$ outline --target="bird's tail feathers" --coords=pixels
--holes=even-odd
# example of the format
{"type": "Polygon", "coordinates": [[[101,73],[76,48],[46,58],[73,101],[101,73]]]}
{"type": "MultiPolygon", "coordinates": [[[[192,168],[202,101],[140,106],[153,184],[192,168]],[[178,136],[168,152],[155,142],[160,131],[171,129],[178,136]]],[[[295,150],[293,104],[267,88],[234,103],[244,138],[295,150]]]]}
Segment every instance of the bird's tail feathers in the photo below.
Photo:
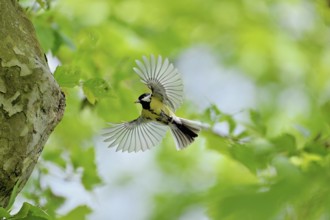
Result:
{"type": "Polygon", "coordinates": [[[170,125],[171,132],[174,138],[176,144],[176,148],[179,150],[183,149],[193,142],[194,140],[198,135],[198,134],[203,127],[202,123],[195,121],[185,119],[176,117],[170,125]]]}

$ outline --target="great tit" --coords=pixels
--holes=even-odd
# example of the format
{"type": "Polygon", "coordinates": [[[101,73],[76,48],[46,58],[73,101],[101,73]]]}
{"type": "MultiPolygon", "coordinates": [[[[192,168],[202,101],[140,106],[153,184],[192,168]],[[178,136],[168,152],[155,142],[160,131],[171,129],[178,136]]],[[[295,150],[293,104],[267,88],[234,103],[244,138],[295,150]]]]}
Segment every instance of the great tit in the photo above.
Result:
{"type": "Polygon", "coordinates": [[[183,100],[183,86],[181,77],[177,69],[166,58],[163,62],[161,55],[156,59],[152,54],[149,60],[143,55],[143,62],[136,60],[137,67],[132,69],[140,76],[142,82],[147,85],[151,92],[140,95],[135,103],[140,103],[142,107],[141,115],[133,121],[121,123],[109,123],[110,127],[106,128],[104,135],[106,137],[105,142],[109,142],[109,147],[117,147],[116,151],[131,152],[144,151],[160,143],[169,127],[174,138],[177,150],[182,150],[194,141],[202,127],[200,122],[188,120],[178,117],[174,114],[175,110],[180,106],[183,100]]]}

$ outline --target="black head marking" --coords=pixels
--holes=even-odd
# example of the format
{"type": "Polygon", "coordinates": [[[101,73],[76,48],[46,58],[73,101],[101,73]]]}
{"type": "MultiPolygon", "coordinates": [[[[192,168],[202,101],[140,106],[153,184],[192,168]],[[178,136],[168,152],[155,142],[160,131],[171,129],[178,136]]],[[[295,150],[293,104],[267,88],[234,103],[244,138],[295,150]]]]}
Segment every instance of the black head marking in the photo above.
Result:
{"type": "Polygon", "coordinates": [[[140,95],[138,99],[140,104],[141,104],[144,109],[150,109],[151,95],[150,93],[145,93],[141,95],[140,95]]]}

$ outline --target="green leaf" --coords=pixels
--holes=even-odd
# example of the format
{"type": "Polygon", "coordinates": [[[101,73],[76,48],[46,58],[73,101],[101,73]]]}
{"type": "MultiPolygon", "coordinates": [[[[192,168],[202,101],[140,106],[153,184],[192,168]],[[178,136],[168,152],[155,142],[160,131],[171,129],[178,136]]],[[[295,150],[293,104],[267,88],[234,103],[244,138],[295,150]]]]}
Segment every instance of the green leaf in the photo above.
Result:
{"type": "Polygon", "coordinates": [[[98,174],[98,173],[95,161],[95,151],[93,147],[90,147],[86,149],[78,148],[73,151],[73,155],[71,156],[72,162],[75,168],[83,167],[82,182],[84,186],[87,190],[92,190],[93,187],[98,184],[101,183],[101,180],[98,174]]]}
{"type": "Polygon", "coordinates": [[[309,153],[316,154],[323,156],[329,154],[329,144],[330,142],[328,137],[322,137],[322,136],[320,133],[317,137],[307,142],[304,147],[304,150],[309,153]]]}
{"type": "Polygon", "coordinates": [[[231,145],[231,141],[227,138],[221,136],[211,131],[205,131],[203,134],[203,135],[206,139],[208,148],[216,151],[220,153],[225,155],[229,155],[229,149],[231,145]]]}
{"type": "Polygon", "coordinates": [[[76,68],[69,66],[58,66],[55,71],[54,74],[54,76],[59,85],[62,87],[72,88],[73,87],[79,85],[80,75],[80,71],[76,68]]]}
{"type": "Polygon", "coordinates": [[[13,216],[12,219],[29,220],[52,220],[52,218],[45,212],[40,208],[29,203],[25,202],[22,206],[18,213],[13,216]]]}
{"type": "Polygon", "coordinates": [[[330,113],[329,115],[330,109],[330,101],[327,102],[321,106],[321,111],[323,115],[323,119],[324,118],[326,123],[329,125],[330,125],[330,113]]]}
{"type": "Polygon", "coordinates": [[[57,148],[52,146],[49,146],[43,153],[43,159],[47,161],[49,161],[63,168],[65,168],[67,164],[67,162],[62,155],[63,154],[63,150],[61,148],[57,148]]]}
{"type": "Polygon", "coordinates": [[[83,91],[89,103],[93,105],[96,103],[96,98],[92,90],[88,87],[83,86],[83,91]]]}
{"type": "Polygon", "coordinates": [[[216,106],[218,105],[212,104],[211,104],[210,108],[211,112],[212,112],[217,116],[221,115],[222,114],[221,110],[216,106]]]}
{"type": "Polygon", "coordinates": [[[236,127],[236,123],[232,116],[227,114],[223,114],[221,117],[221,120],[219,121],[224,121],[228,123],[229,127],[229,132],[231,135],[234,131],[236,127]]]}
{"type": "Polygon", "coordinates": [[[55,40],[54,32],[51,28],[46,26],[46,27],[41,24],[37,25],[36,26],[36,30],[41,46],[44,50],[44,51],[48,51],[53,47],[55,40]]]}
{"type": "Polygon", "coordinates": [[[254,173],[258,170],[263,169],[265,169],[270,162],[275,153],[275,150],[273,145],[272,145],[268,142],[264,140],[256,140],[256,141],[245,144],[236,144],[231,147],[230,150],[232,157],[247,167],[250,171],[254,173]]]}
{"type": "Polygon", "coordinates": [[[240,139],[248,138],[249,136],[249,132],[246,130],[243,131],[237,135],[235,137],[235,139],[241,140],[240,139]]]}
{"type": "Polygon", "coordinates": [[[231,114],[223,114],[215,104],[211,104],[204,112],[203,116],[203,121],[205,121],[210,123],[213,125],[219,122],[224,122],[228,123],[229,127],[229,132],[231,135],[234,131],[236,127],[236,123],[231,114]]]}
{"type": "Polygon", "coordinates": [[[220,117],[222,114],[222,113],[215,104],[212,104],[205,110],[203,115],[204,121],[211,123],[213,125],[218,122],[219,122],[220,117]]]}
{"type": "Polygon", "coordinates": [[[10,216],[10,215],[7,210],[2,207],[0,207],[0,217],[2,217],[9,218],[10,216]]]}
{"type": "Polygon", "coordinates": [[[64,216],[57,219],[60,220],[82,220],[86,219],[86,216],[91,213],[92,210],[87,206],[78,206],[67,214],[64,216]]]}
{"type": "Polygon", "coordinates": [[[283,134],[280,136],[272,139],[271,142],[272,143],[275,145],[275,149],[279,152],[286,152],[290,155],[294,153],[296,150],[296,143],[295,139],[292,135],[288,134],[283,134]]]}
{"type": "Polygon", "coordinates": [[[254,150],[252,146],[246,145],[236,144],[230,148],[230,152],[232,157],[244,165],[254,174],[259,167],[259,161],[257,161],[256,155],[254,150]]]}
{"type": "Polygon", "coordinates": [[[14,203],[17,196],[19,192],[18,189],[19,182],[18,181],[15,185],[11,194],[10,197],[8,204],[6,208],[6,210],[10,210],[10,209],[14,203]]]}
{"type": "Polygon", "coordinates": [[[278,176],[284,178],[288,181],[288,180],[292,181],[296,182],[295,181],[299,182],[301,175],[301,171],[294,165],[292,163],[288,158],[281,155],[278,155],[273,158],[272,163],[276,169],[277,173],[278,176]]]}
{"type": "Polygon", "coordinates": [[[108,83],[104,80],[100,78],[94,78],[87,80],[83,85],[83,89],[84,93],[88,100],[91,104],[95,104],[96,100],[99,98],[108,97],[110,94],[110,87],[108,83]]]}
{"type": "Polygon", "coordinates": [[[48,200],[44,207],[46,208],[47,212],[50,216],[56,216],[56,213],[59,207],[63,205],[66,199],[65,197],[58,195],[57,195],[53,192],[51,188],[46,188],[48,189],[44,190],[43,195],[46,198],[48,198],[48,200]]]}
{"type": "Polygon", "coordinates": [[[45,8],[46,5],[44,1],[42,0],[37,0],[38,4],[42,7],[40,8],[45,8]]]}
{"type": "Polygon", "coordinates": [[[64,45],[71,49],[71,50],[75,50],[76,48],[76,47],[73,41],[63,33],[59,30],[58,29],[54,29],[54,33],[55,41],[53,46],[52,49],[53,54],[57,55],[56,54],[62,45],[64,45]]]}
{"type": "Polygon", "coordinates": [[[265,135],[266,133],[266,127],[262,117],[260,113],[254,110],[250,110],[250,118],[253,123],[253,127],[256,131],[262,135],[265,135]]]}

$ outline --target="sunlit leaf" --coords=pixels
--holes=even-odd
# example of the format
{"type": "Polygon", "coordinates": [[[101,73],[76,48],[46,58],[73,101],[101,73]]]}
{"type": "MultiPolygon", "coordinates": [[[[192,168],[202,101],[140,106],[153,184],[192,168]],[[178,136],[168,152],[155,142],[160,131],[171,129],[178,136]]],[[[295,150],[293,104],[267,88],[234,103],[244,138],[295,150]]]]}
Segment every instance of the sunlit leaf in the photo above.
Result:
{"type": "Polygon", "coordinates": [[[42,8],[46,7],[45,6],[45,4],[44,0],[37,0],[37,1],[42,8]]]}
{"type": "Polygon", "coordinates": [[[317,137],[311,140],[310,140],[305,144],[304,149],[305,151],[309,153],[321,155],[323,156],[329,154],[330,139],[322,137],[322,134],[319,134],[317,137]]]}
{"type": "Polygon", "coordinates": [[[93,105],[96,103],[96,97],[93,92],[89,87],[84,86],[83,88],[84,94],[86,97],[89,103],[93,105]]]}
{"type": "Polygon", "coordinates": [[[43,158],[47,161],[53,162],[54,163],[59,166],[63,168],[66,166],[67,162],[61,155],[63,153],[62,150],[62,149],[52,147],[52,148],[48,150],[43,153],[43,158]]]}
{"type": "Polygon", "coordinates": [[[53,189],[47,188],[44,192],[43,196],[45,196],[45,198],[48,198],[47,204],[44,207],[44,208],[48,215],[52,216],[56,216],[57,212],[58,209],[63,205],[66,200],[65,196],[57,195],[51,190],[53,189]]]}
{"type": "MultiPolygon", "coordinates": [[[[39,40],[42,47],[45,52],[49,51],[54,45],[55,40],[54,31],[50,25],[49,25],[41,19],[40,19],[35,22],[36,33],[37,35],[39,40]]],[[[43,3],[44,5],[43,1],[39,1],[43,3]]],[[[41,6],[43,7],[42,4],[41,6]]]]}
{"type": "Polygon", "coordinates": [[[257,160],[258,158],[254,149],[253,146],[248,145],[244,145],[236,144],[230,149],[232,157],[237,160],[248,168],[251,172],[255,173],[258,168],[264,168],[260,166],[260,161],[257,160]]]}
{"type": "Polygon", "coordinates": [[[205,122],[210,122],[208,123],[214,124],[218,122],[219,122],[220,119],[222,115],[222,113],[218,107],[214,104],[212,104],[204,111],[203,118],[205,122]]]}
{"type": "Polygon", "coordinates": [[[75,168],[83,167],[82,182],[82,183],[87,190],[92,190],[92,188],[96,185],[101,183],[101,180],[98,174],[98,173],[95,160],[95,152],[93,147],[90,147],[86,149],[79,148],[75,148],[73,152],[72,153],[71,159],[75,168]]]}
{"type": "Polygon", "coordinates": [[[233,134],[234,131],[236,127],[236,123],[232,116],[225,114],[227,115],[223,115],[222,114],[221,119],[220,121],[224,121],[228,123],[229,127],[229,133],[232,134],[233,134]]]}
{"type": "Polygon", "coordinates": [[[1,207],[0,208],[0,216],[2,217],[9,218],[10,216],[10,215],[7,211],[7,210],[1,207]]]}
{"type": "Polygon", "coordinates": [[[91,213],[92,209],[87,206],[79,206],[75,208],[67,214],[66,215],[59,218],[57,219],[60,220],[69,220],[78,219],[82,220],[86,219],[87,215],[91,213]]]}
{"type": "Polygon", "coordinates": [[[19,183],[15,183],[17,184],[15,185],[13,190],[10,196],[10,198],[8,204],[6,208],[6,210],[10,210],[15,201],[16,198],[18,193],[19,193],[18,191],[18,187],[19,183]]]}
{"type": "Polygon", "coordinates": [[[322,113],[326,123],[330,125],[330,114],[329,116],[330,108],[330,101],[329,101],[325,103],[321,108],[322,113]]]}
{"type": "Polygon", "coordinates": [[[71,88],[78,85],[79,83],[80,75],[80,71],[76,68],[69,66],[65,66],[65,65],[63,66],[58,66],[55,71],[54,73],[54,77],[61,87],[66,87],[71,88]]]}
{"type": "Polygon", "coordinates": [[[26,202],[25,202],[21,208],[19,212],[12,217],[13,219],[30,220],[34,220],[32,219],[39,220],[52,220],[53,218],[48,215],[45,211],[38,207],[33,205],[26,202]]]}
{"type": "Polygon", "coordinates": [[[208,132],[204,132],[203,135],[206,139],[208,148],[216,151],[222,154],[227,155],[229,154],[229,149],[231,146],[231,140],[230,142],[229,138],[223,137],[213,132],[209,131],[208,132]]]}
{"type": "Polygon", "coordinates": [[[262,117],[260,113],[254,110],[250,110],[250,118],[253,123],[253,128],[258,132],[263,135],[266,133],[266,129],[265,124],[262,117]]]}
{"type": "Polygon", "coordinates": [[[274,157],[272,163],[275,167],[277,171],[278,176],[281,178],[285,178],[293,183],[296,181],[298,182],[300,180],[299,178],[301,174],[301,172],[298,167],[297,167],[287,158],[283,156],[278,155],[274,157]]]}
{"type": "Polygon", "coordinates": [[[108,83],[104,80],[99,78],[92,78],[94,79],[87,80],[83,85],[83,89],[84,93],[88,100],[91,104],[95,104],[96,99],[109,96],[110,94],[110,87],[108,83]]]}
{"type": "Polygon", "coordinates": [[[276,150],[280,152],[285,152],[289,154],[290,155],[296,151],[297,149],[295,139],[292,135],[288,134],[284,134],[282,135],[271,140],[271,141],[275,146],[276,150]]]}
{"type": "Polygon", "coordinates": [[[61,46],[65,45],[66,46],[72,50],[76,49],[76,47],[73,41],[63,33],[62,34],[61,30],[55,29],[54,31],[54,35],[55,39],[53,47],[51,48],[54,55],[55,54],[57,53],[61,46]]]}

